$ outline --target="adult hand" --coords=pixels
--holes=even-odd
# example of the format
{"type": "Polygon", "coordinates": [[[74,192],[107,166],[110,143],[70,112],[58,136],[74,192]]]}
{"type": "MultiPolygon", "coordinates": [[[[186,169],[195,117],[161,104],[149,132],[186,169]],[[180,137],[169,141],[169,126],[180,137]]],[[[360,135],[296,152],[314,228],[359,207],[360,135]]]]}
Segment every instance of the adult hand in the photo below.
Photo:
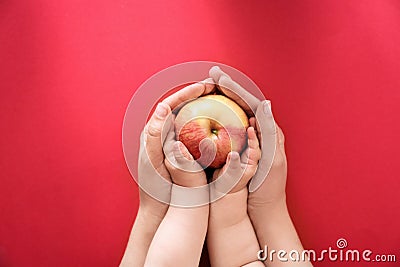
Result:
{"type": "MultiPolygon", "coordinates": [[[[272,209],[276,206],[286,207],[286,196],[285,191],[287,176],[287,164],[284,143],[284,136],[282,131],[274,121],[271,109],[271,103],[267,100],[260,102],[260,103],[257,109],[256,114],[257,122],[255,118],[250,118],[250,125],[256,127],[258,136],[260,138],[271,138],[271,136],[277,136],[276,147],[272,163],[267,176],[263,182],[256,191],[250,193],[248,201],[248,209],[250,216],[254,213],[258,212],[258,207],[260,207],[264,210],[272,209]]],[[[264,150],[269,148],[265,147],[264,150]]]]}
{"type": "Polygon", "coordinates": [[[262,152],[257,171],[256,173],[250,182],[249,189],[250,195],[262,185],[267,177],[267,175],[270,171],[274,157],[276,142],[276,137],[275,122],[272,114],[265,119],[264,113],[271,110],[266,106],[268,102],[264,101],[263,102],[251,94],[236,82],[232,80],[230,76],[223,72],[220,68],[216,66],[210,69],[209,74],[216,84],[220,91],[240,105],[246,112],[249,117],[253,117],[255,114],[257,123],[254,123],[254,119],[250,119],[253,123],[253,127],[259,130],[258,133],[262,152]],[[256,118],[261,116],[263,118],[256,118]]]}
{"type": "Polygon", "coordinates": [[[162,220],[168,207],[168,205],[170,198],[170,183],[171,179],[164,163],[164,158],[162,146],[163,141],[162,134],[163,128],[169,128],[173,127],[171,117],[171,110],[168,104],[160,102],[155,111],[146,125],[141,135],[139,157],[138,171],[139,195],[140,199],[139,206],[139,212],[144,212],[152,216],[158,220],[162,220]]]}
{"type": "Polygon", "coordinates": [[[154,113],[145,127],[141,137],[138,172],[138,179],[140,186],[140,208],[151,215],[156,217],[156,219],[162,219],[167,209],[170,200],[171,182],[171,178],[165,164],[165,159],[163,151],[163,146],[165,139],[169,130],[174,128],[173,124],[171,111],[180,105],[180,104],[203,95],[209,94],[215,87],[210,77],[204,81],[192,84],[176,92],[159,103],[154,113]]]}
{"type": "Polygon", "coordinates": [[[218,66],[215,66],[210,69],[209,74],[217,86],[220,91],[241,106],[248,116],[251,117],[255,115],[254,111],[256,110],[260,102],[260,100],[247,91],[240,85],[236,82],[232,80],[230,76],[221,70],[218,66]]]}
{"type": "MultiPolygon", "coordinates": [[[[236,101],[243,109],[247,110],[247,115],[252,116],[255,112],[255,117],[250,118],[250,125],[256,128],[261,143],[262,155],[259,163],[259,167],[249,186],[249,192],[247,210],[257,236],[259,244],[262,248],[267,245],[270,250],[282,250],[288,252],[293,250],[297,251],[301,254],[304,249],[298,236],[287,209],[285,190],[287,174],[287,164],[284,146],[284,136],[280,128],[275,122],[272,114],[270,101],[266,100],[260,101],[235,82],[218,67],[213,67],[210,71],[210,75],[217,84],[218,88],[225,94],[236,101]],[[249,108],[256,111],[251,113],[249,108]]],[[[300,262],[272,260],[270,257],[269,262],[264,262],[268,267],[289,266],[313,266],[309,261],[300,262]]]]}

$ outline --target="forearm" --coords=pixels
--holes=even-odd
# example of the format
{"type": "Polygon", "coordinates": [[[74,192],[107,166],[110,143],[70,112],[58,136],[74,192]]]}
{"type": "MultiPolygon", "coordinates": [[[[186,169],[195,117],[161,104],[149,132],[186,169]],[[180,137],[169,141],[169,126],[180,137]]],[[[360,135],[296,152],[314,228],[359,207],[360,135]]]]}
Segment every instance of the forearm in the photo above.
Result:
{"type": "MultiPolygon", "coordinates": [[[[120,264],[120,267],[140,267],[144,266],[145,259],[151,242],[162,220],[163,216],[159,216],[148,210],[146,208],[140,207],[133,226],[131,232],[127,246],[124,255],[120,264]]],[[[167,210],[168,206],[169,205],[163,204],[158,212],[163,213],[167,210]]]]}
{"type": "Polygon", "coordinates": [[[209,228],[207,238],[207,244],[209,251],[210,260],[212,266],[221,266],[225,267],[234,266],[257,266],[257,254],[259,247],[255,233],[247,213],[247,187],[243,190],[229,194],[217,201],[211,204],[210,211],[209,228]]]}
{"type": "Polygon", "coordinates": [[[312,266],[309,261],[303,261],[301,258],[302,253],[304,250],[295,228],[289,214],[285,201],[281,203],[264,207],[260,206],[250,212],[250,217],[260,245],[263,250],[263,256],[265,259],[264,264],[269,267],[292,266],[312,266]],[[290,259],[289,254],[293,250],[297,251],[300,255],[300,261],[294,261],[290,259]],[[287,253],[280,260],[278,257],[278,253],[281,249],[287,253]]]}
{"type": "Polygon", "coordinates": [[[150,246],[144,266],[158,266],[162,267],[167,266],[183,267],[198,266],[207,230],[207,226],[209,210],[209,205],[193,208],[181,208],[170,206],[164,219],[161,223],[150,246]],[[173,247],[170,243],[173,242],[173,247]]]}

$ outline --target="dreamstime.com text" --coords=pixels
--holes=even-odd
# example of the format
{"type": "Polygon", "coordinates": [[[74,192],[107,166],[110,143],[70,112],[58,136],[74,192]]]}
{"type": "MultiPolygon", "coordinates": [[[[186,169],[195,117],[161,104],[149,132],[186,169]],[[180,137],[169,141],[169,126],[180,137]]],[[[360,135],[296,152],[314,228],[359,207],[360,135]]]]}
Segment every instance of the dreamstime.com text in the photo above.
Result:
{"type": "Polygon", "coordinates": [[[264,249],[258,251],[257,255],[259,260],[264,262],[269,261],[271,262],[276,260],[284,262],[290,261],[294,262],[307,261],[315,262],[330,261],[334,262],[338,261],[343,262],[362,262],[360,261],[369,262],[396,262],[396,255],[392,254],[374,254],[372,250],[367,249],[363,250],[351,249],[347,249],[347,240],[343,238],[339,238],[336,243],[336,248],[329,247],[328,249],[322,250],[318,252],[314,250],[305,250],[300,252],[296,250],[287,251],[283,250],[269,250],[267,245],[264,246],[264,249]]]}

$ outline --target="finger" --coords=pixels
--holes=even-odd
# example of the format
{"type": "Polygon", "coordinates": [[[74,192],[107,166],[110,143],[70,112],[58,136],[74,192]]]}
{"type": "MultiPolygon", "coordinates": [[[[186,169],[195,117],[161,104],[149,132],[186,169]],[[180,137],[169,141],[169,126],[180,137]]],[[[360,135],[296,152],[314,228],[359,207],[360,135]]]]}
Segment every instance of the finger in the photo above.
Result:
{"type": "Polygon", "coordinates": [[[230,152],[227,157],[226,163],[222,169],[217,169],[214,173],[213,177],[213,181],[210,188],[210,194],[212,198],[216,199],[224,195],[232,190],[240,181],[243,175],[243,171],[241,168],[240,156],[239,156],[238,152],[230,152]]]}
{"type": "Polygon", "coordinates": [[[166,156],[168,157],[173,154],[174,143],[176,142],[175,137],[175,132],[171,130],[170,130],[167,135],[164,143],[163,150],[166,156]]]}
{"type": "Polygon", "coordinates": [[[179,105],[188,101],[192,99],[198,98],[200,96],[208,94],[215,88],[215,84],[211,78],[208,78],[203,81],[189,85],[173,94],[162,101],[162,102],[167,104],[168,105],[169,105],[172,110],[179,106],[179,105]]]}
{"type": "Polygon", "coordinates": [[[243,163],[251,165],[257,165],[259,160],[260,160],[261,154],[260,148],[259,146],[259,142],[254,129],[253,127],[249,127],[247,130],[248,140],[248,147],[246,153],[243,153],[242,156],[245,159],[241,161],[243,163]]]}
{"type": "Polygon", "coordinates": [[[257,130],[257,123],[255,117],[251,117],[250,119],[249,117],[249,124],[252,128],[253,127],[254,130],[259,140],[261,137],[261,136],[257,130]]]}
{"type": "Polygon", "coordinates": [[[154,112],[146,125],[145,130],[145,134],[147,134],[146,139],[150,137],[155,138],[160,138],[163,127],[166,121],[168,116],[171,112],[171,110],[169,106],[164,103],[160,102],[157,106],[154,112]]]}
{"type": "Polygon", "coordinates": [[[179,141],[175,141],[173,145],[173,158],[174,160],[172,161],[168,159],[173,166],[177,169],[181,170],[182,171],[189,172],[187,175],[191,172],[198,172],[203,171],[202,167],[196,162],[186,147],[183,143],[179,141]]]}
{"type": "Polygon", "coordinates": [[[282,151],[285,152],[284,146],[285,142],[285,138],[282,130],[278,125],[276,125],[277,129],[277,141],[282,151]]]}
{"type": "Polygon", "coordinates": [[[250,127],[251,125],[255,130],[256,126],[256,122],[255,117],[250,117],[249,120],[250,127]]]}
{"type": "Polygon", "coordinates": [[[240,85],[231,79],[231,77],[222,71],[218,66],[215,66],[210,69],[209,74],[214,81],[222,92],[241,106],[245,110],[248,115],[253,115],[257,107],[260,102],[260,100],[247,91],[240,85]]]}
{"type": "MultiPolygon", "coordinates": [[[[246,165],[243,169],[239,153],[235,152],[231,152],[228,156],[227,163],[226,165],[228,166],[226,171],[224,174],[228,179],[232,180],[231,183],[234,183],[235,186],[233,187],[231,192],[234,192],[245,187],[249,180],[251,179],[252,175],[248,175],[244,176],[246,170],[249,166],[250,165],[246,165]]],[[[249,151],[251,150],[250,148],[249,151]]]]}
{"type": "Polygon", "coordinates": [[[271,103],[269,100],[265,100],[261,102],[257,108],[256,117],[256,121],[257,131],[262,133],[262,135],[266,134],[267,135],[276,135],[277,130],[276,129],[276,124],[272,114],[271,103]]]}
{"type": "Polygon", "coordinates": [[[178,141],[176,141],[173,146],[173,154],[178,164],[187,164],[189,160],[190,161],[193,161],[193,157],[192,156],[186,147],[182,142],[178,141]]]}
{"type": "Polygon", "coordinates": [[[277,136],[276,127],[271,108],[271,102],[267,100],[261,102],[256,111],[256,116],[258,131],[261,136],[261,150],[262,152],[257,171],[250,183],[249,188],[249,192],[253,192],[259,188],[267,176],[272,165],[272,164],[277,146],[276,147],[277,136]]]}
{"type": "Polygon", "coordinates": [[[259,147],[259,142],[255,132],[255,129],[251,126],[247,128],[248,142],[248,147],[254,150],[258,149],[259,147]]]}
{"type": "Polygon", "coordinates": [[[239,153],[235,151],[233,151],[228,154],[226,163],[224,167],[225,169],[224,171],[227,176],[230,177],[236,177],[239,175],[237,174],[241,172],[241,165],[239,153]]]}
{"type": "Polygon", "coordinates": [[[156,109],[147,124],[145,128],[144,134],[144,138],[146,151],[150,160],[155,168],[158,168],[163,162],[164,157],[162,145],[164,142],[162,135],[163,130],[169,130],[172,126],[172,117],[170,116],[171,112],[169,106],[164,103],[159,103],[156,108],[156,109]]]}
{"type": "Polygon", "coordinates": [[[209,71],[209,76],[217,83],[221,77],[222,76],[224,75],[230,78],[230,76],[224,72],[223,72],[219,66],[213,66],[209,71]]]}
{"type": "Polygon", "coordinates": [[[197,160],[203,167],[207,167],[208,166],[214,161],[216,154],[216,145],[208,138],[204,138],[204,139],[200,141],[199,148],[200,152],[200,156],[197,160]]]}
{"type": "Polygon", "coordinates": [[[223,179],[218,179],[220,180],[224,180],[223,176],[224,177],[229,177],[229,184],[233,184],[232,183],[230,175],[234,174],[234,177],[237,177],[240,169],[241,169],[241,165],[239,153],[232,151],[227,156],[226,162],[222,169],[217,169],[214,173],[213,180],[215,180],[221,177],[223,179]],[[214,174],[218,173],[218,175],[214,174]]]}

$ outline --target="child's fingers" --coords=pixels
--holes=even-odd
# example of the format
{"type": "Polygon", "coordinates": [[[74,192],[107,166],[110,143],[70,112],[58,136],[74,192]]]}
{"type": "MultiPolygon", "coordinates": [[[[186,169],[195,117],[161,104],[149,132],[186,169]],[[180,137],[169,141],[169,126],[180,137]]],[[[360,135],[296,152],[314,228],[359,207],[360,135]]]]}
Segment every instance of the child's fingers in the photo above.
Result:
{"type": "Polygon", "coordinates": [[[241,158],[241,162],[244,164],[257,165],[259,159],[260,159],[261,155],[261,151],[259,146],[259,142],[254,128],[251,126],[247,129],[248,143],[246,150],[242,153],[241,158]]]}
{"type": "Polygon", "coordinates": [[[241,166],[240,157],[238,152],[233,151],[229,153],[227,157],[227,161],[225,165],[226,169],[226,174],[233,177],[237,176],[237,174],[241,172],[241,166]]]}
{"type": "Polygon", "coordinates": [[[261,151],[259,146],[259,142],[254,129],[253,127],[249,127],[247,130],[248,138],[248,148],[246,152],[247,157],[247,161],[243,162],[244,163],[251,165],[257,165],[257,164],[260,159],[261,155],[261,151]]]}
{"type": "Polygon", "coordinates": [[[164,154],[167,156],[173,153],[173,149],[175,141],[175,135],[174,131],[169,131],[165,139],[165,141],[163,147],[164,154]]]}
{"type": "Polygon", "coordinates": [[[183,164],[187,163],[188,160],[191,161],[194,159],[186,147],[182,142],[178,141],[176,141],[173,146],[173,154],[178,164],[183,164]]]}
{"type": "Polygon", "coordinates": [[[241,167],[240,157],[238,152],[230,152],[227,157],[226,163],[222,169],[218,169],[214,172],[213,179],[213,183],[211,188],[212,192],[211,194],[215,193],[218,194],[232,192],[237,185],[241,183],[241,180],[243,176],[243,171],[241,167]]]}
{"type": "Polygon", "coordinates": [[[253,127],[258,138],[259,139],[261,139],[261,135],[259,130],[258,127],[257,122],[255,118],[256,117],[251,117],[249,120],[250,127],[251,126],[253,127]]]}
{"type": "Polygon", "coordinates": [[[248,147],[252,149],[259,149],[259,142],[255,132],[255,129],[252,127],[248,127],[247,131],[248,139],[248,147]]]}
{"type": "MultiPolygon", "coordinates": [[[[230,176],[232,175],[237,176],[238,172],[242,171],[241,170],[241,164],[240,157],[238,153],[234,151],[233,151],[228,154],[225,165],[224,165],[219,173],[226,176],[230,176]]],[[[219,177],[214,177],[217,178],[219,177]]]]}
{"type": "Polygon", "coordinates": [[[250,127],[251,126],[254,128],[256,128],[256,122],[255,117],[250,117],[249,120],[250,127]]]}
{"type": "Polygon", "coordinates": [[[232,184],[235,184],[235,187],[239,185],[241,186],[238,187],[243,187],[239,184],[243,183],[243,182],[247,184],[248,180],[244,181],[242,181],[243,179],[244,171],[242,168],[241,163],[240,156],[238,152],[233,151],[228,154],[226,167],[227,166],[226,174],[229,179],[230,179],[232,184]]]}
{"type": "Polygon", "coordinates": [[[245,187],[253,175],[248,173],[247,169],[248,165],[244,168],[242,167],[242,163],[240,157],[240,155],[236,152],[231,152],[228,156],[227,166],[228,166],[226,173],[234,186],[230,192],[232,193],[242,189],[245,187]]]}
{"type": "Polygon", "coordinates": [[[172,153],[173,161],[169,160],[175,168],[181,171],[187,172],[189,173],[202,171],[202,167],[196,162],[186,147],[183,143],[179,141],[175,141],[173,145],[172,153]]]}
{"type": "Polygon", "coordinates": [[[203,166],[208,166],[212,163],[215,158],[216,154],[216,146],[209,138],[205,138],[200,142],[199,147],[199,149],[201,154],[197,161],[198,162],[203,166]]]}

